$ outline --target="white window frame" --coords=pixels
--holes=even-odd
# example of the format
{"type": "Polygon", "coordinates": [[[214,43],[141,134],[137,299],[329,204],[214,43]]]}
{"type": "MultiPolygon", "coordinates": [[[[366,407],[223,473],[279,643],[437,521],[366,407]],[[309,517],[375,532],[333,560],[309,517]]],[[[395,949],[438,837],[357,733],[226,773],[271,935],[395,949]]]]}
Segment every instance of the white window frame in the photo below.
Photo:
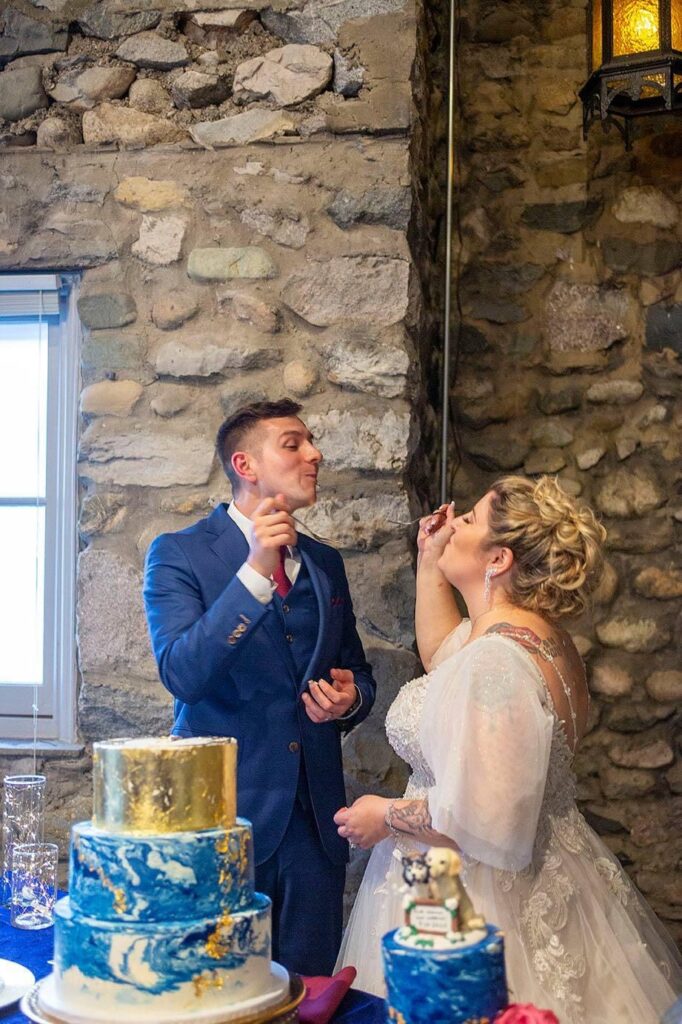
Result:
{"type": "Polygon", "coordinates": [[[78,278],[71,275],[19,274],[0,276],[0,292],[14,292],[21,307],[21,292],[39,291],[59,285],[59,322],[52,320],[48,326],[48,391],[46,448],[47,468],[46,482],[43,675],[43,685],[0,684],[0,742],[21,740],[55,741],[70,745],[76,741],[76,706],[77,684],[76,629],[77,492],[78,405],[80,386],[80,327],[76,304],[78,278]],[[33,703],[38,708],[34,719],[33,703]]]}

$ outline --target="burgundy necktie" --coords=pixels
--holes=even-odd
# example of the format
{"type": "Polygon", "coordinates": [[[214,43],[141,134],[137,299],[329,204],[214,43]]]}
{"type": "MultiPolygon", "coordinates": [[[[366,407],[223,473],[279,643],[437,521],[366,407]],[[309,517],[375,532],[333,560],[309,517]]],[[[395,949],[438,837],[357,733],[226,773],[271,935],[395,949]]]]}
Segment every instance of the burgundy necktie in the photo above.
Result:
{"type": "Polygon", "coordinates": [[[279,564],[271,576],[276,585],[276,592],[281,598],[285,598],[290,592],[292,585],[286,574],[285,567],[285,561],[287,553],[287,546],[284,545],[279,547],[279,564]]]}

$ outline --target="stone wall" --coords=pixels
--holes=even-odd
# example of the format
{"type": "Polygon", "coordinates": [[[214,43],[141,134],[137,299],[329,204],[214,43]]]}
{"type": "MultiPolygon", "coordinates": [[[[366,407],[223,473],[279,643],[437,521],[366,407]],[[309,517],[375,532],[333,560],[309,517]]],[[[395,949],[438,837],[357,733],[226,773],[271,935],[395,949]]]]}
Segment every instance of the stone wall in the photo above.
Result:
{"type": "MultiPolygon", "coordinates": [[[[401,525],[416,513],[408,470],[419,476],[419,422],[423,390],[414,341],[423,320],[419,257],[410,248],[410,219],[430,215],[414,187],[411,150],[418,122],[411,79],[418,42],[415,8],[398,0],[351,0],[330,4],[186,2],[84,4],[68,0],[18,1],[3,9],[4,31],[0,44],[0,183],[0,270],[81,270],[78,308],[83,330],[79,455],[81,548],[78,567],[79,731],[84,754],[38,760],[48,776],[49,831],[66,851],[69,822],[90,815],[89,744],[103,737],[167,732],[172,703],[157,678],[146,632],[141,595],[143,557],[155,534],[188,526],[230,493],[212,449],[215,433],[224,416],[244,401],[287,394],[299,399],[325,457],[318,505],[300,516],[317,535],[331,539],[344,555],[363,640],[380,684],[375,713],[346,741],[350,796],[365,788],[399,791],[406,773],[383,739],[384,714],[400,684],[417,673],[412,618],[414,590],[411,541],[401,525]]],[[[0,770],[31,770],[31,758],[3,757],[0,770]]]]}
{"type": "Polygon", "coordinates": [[[679,651],[682,575],[679,562],[682,309],[682,129],[679,122],[641,122],[633,154],[626,153],[619,135],[594,128],[586,145],[581,138],[581,108],[575,93],[586,77],[585,3],[580,0],[502,3],[465,0],[463,7],[459,140],[462,163],[458,208],[461,236],[459,367],[453,393],[458,411],[458,446],[452,445],[452,493],[462,505],[481,493],[500,472],[556,473],[567,489],[594,504],[608,530],[608,568],[592,612],[571,627],[587,660],[593,697],[591,729],[578,757],[581,797],[590,819],[676,934],[682,938],[682,889],[679,872],[682,807],[682,765],[677,711],[682,694],[679,651]]]}

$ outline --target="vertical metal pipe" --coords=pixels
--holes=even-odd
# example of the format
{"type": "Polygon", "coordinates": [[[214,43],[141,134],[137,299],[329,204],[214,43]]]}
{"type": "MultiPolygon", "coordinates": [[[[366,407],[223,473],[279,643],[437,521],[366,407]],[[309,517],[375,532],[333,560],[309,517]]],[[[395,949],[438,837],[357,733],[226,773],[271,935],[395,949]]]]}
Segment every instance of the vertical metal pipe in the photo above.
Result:
{"type": "Polygon", "coordinates": [[[455,93],[456,82],[455,73],[456,0],[450,0],[448,119],[448,158],[446,212],[445,292],[442,371],[441,446],[440,501],[444,503],[449,500],[448,487],[448,449],[450,429],[449,417],[451,345],[452,270],[453,189],[454,185],[455,143],[454,135],[455,93]]]}

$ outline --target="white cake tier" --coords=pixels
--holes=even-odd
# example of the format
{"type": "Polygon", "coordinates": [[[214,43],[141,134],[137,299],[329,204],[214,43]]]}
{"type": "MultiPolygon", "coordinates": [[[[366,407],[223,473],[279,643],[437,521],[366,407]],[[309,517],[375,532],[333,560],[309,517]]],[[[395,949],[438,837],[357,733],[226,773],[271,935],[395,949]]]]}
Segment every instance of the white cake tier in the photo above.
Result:
{"type": "Polygon", "coordinates": [[[243,1004],[253,1000],[272,1006],[285,998],[288,982],[272,977],[270,957],[270,899],[256,892],[250,908],[207,919],[150,923],[99,920],[72,912],[68,897],[59,901],[55,909],[54,981],[41,998],[46,1008],[66,1019],[65,1010],[75,1019],[113,1022],[120,1017],[129,1024],[134,1021],[175,1021],[180,1015],[221,1010],[226,1020],[228,1011],[241,1015],[243,1004]]]}
{"type": "Polygon", "coordinates": [[[83,1012],[66,1003],[58,996],[55,974],[51,974],[39,983],[37,994],[38,1009],[65,1024],[122,1024],[123,1019],[126,1024],[179,1024],[239,1024],[253,1021],[256,1016],[277,1008],[287,1001],[289,992],[289,975],[285,968],[273,962],[271,966],[270,989],[260,996],[230,1004],[217,997],[208,1004],[204,1001],[198,1006],[186,1011],[175,1009],[164,1011],[159,1008],[126,1010],[124,1019],[113,1009],[103,1000],[101,1006],[94,1010],[90,1006],[83,1012]]]}

